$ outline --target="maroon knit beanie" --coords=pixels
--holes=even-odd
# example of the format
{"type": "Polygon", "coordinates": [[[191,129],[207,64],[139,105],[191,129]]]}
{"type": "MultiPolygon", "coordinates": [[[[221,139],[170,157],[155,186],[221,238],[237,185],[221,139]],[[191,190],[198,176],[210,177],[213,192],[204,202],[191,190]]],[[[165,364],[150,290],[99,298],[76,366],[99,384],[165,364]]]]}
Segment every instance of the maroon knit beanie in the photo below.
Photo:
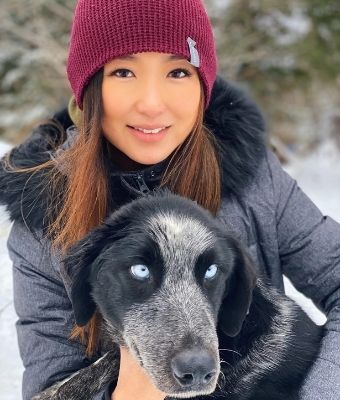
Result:
{"type": "Polygon", "coordinates": [[[183,55],[190,62],[197,67],[204,87],[205,97],[205,109],[209,104],[212,87],[216,77],[217,62],[214,38],[211,25],[205,8],[201,0],[79,0],[76,6],[71,35],[67,67],[67,74],[78,105],[81,109],[84,90],[90,79],[104,64],[118,56],[150,51],[183,55]]]}

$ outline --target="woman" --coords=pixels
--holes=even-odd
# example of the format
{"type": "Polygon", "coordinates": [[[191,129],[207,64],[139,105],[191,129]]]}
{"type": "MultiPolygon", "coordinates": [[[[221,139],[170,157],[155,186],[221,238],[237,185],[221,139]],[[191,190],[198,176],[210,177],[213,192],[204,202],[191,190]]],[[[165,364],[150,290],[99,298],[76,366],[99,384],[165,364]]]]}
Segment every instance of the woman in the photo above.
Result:
{"type": "MultiPolygon", "coordinates": [[[[265,274],[277,288],[283,290],[282,273],[286,274],[298,288],[314,301],[328,316],[321,353],[302,389],[301,399],[336,400],[340,392],[340,226],[330,218],[324,217],[281,168],[276,158],[265,146],[263,120],[256,106],[241,92],[216,74],[216,56],[212,28],[201,0],[79,0],[75,11],[68,60],[68,76],[74,95],[67,110],[63,110],[33,132],[32,136],[3,160],[0,178],[1,203],[6,204],[14,223],[8,242],[9,253],[13,261],[15,306],[19,317],[17,328],[20,351],[24,363],[23,396],[25,400],[48,386],[95,361],[100,355],[99,331],[100,315],[96,315],[84,329],[74,328],[72,336],[83,342],[68,339],[75,322],[69,295],[70,282],[59,258],[71,245],[104,220],[107,215],[121,205],[159,186],[166,186],[177,193],[195,200],[215,214],[247,245],[261,273],[265,274]]],[[[121,364],[118,382],[114,382],[95,399],[162,399],[166,396],[156,388],[127,351],[121,347],[121,364]]]]}

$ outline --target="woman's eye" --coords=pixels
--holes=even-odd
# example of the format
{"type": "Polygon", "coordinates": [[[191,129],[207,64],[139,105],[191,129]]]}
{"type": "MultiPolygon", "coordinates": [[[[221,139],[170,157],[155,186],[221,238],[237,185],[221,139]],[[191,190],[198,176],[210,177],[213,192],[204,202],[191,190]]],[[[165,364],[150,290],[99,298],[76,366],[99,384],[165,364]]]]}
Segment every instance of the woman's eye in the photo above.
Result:
{"type": "Polygon", "coordinates": [[[113,75],[118,77],[121,78],[125,78],[129,76],[125,76],[129,73],[133,73],[129,70],[125,69],[118,69],[109,74],[112,76],[113,76],[113,75]]]}
{"type": "Polygon", "coordinates": [[[136,278],[139,280],[147,280],[150,276],[150,272],[147,266],[146,265],[138,264],[139,265],[134,265],[130,267],[130,271],[134,278],[136,278]]]}
{"type": "MultiPolygon", "coordinates": [[[[180,78],[184,78],[187,76],[191,76],[192,74],[189,70],[183,69],[177,69],[169,73],[173,76],[171,77],[180,78]]],[[[129,78],[128,74],[133,74],[130,70],[126,69],[118,69],[110,73],[110,76],[115,76],[119,78],[129,78]]]]}
{"type": "Polygon", "coordinates": [[[178,69],[173,71],[169,74],[177,74],[177,77],[179,78],[183,78],[187,76],[191,76],[192,75],[190,71],[185,69],[178,69]],[[181,74],[180,73],[185,75],[183,76],[178,76],[178,74],[181,74]]]}
{"type": "Polygon", "coordinates": [[[212,280],[217,274],[218,270],[218,266],[216,264],[212,264],[206,271],[204,278],[208,280],[212,280]]]}

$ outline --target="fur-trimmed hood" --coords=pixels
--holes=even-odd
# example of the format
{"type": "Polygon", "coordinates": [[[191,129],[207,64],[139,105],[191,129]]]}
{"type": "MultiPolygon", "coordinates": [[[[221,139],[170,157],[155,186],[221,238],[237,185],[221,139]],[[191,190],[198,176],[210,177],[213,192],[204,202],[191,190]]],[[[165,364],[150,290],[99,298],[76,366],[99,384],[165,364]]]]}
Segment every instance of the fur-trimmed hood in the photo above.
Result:
{"type": "MultiPolygon", "coordinates": [[[[206,126],[213,132],[217,140],[219,153],[222,161],[222,195],[227,196],[231,193],[241,194],[242,191],[255,175],[258,167],[265,153],[265,126],[263,118],[259,110],[252,100],[241,90],[222,78],[217,76],[213,89],[210,104],[205,113],[204,121],[206,126]]],[[[5,205],[10,215],[11,220],[23,220],[30,228],[37,229],[45,226],[49,188],[46,171],[42,170],[31,173],[18,173],[8,171],[3,158],[0,167],[0,204],[5,205]]],[[[30,167],[38,165],[49,160],[53,154],[54,144],[64,140],[68,146],[71,138],[60,138],[61,133],[54,125],[47,123],[37,127],[26,141],[12,150],[10,158],[11,163],[18,167],[30,167]]],[[[156,183],[164,167],[164,161],[142,171],[138,171],[138,175],[143,177],[146,184],[151,187],[156,183]]],[[[136,173],[124,173],[113,168],[111,172],[112,181],[119,179],[127,190],[138,192],[141,186],[134,188],[130,180],[136,178],[136,173]]],[[[73,129],[67,129],[74,124],[65,109],[53,116],[71,135],[73,129]]]]}

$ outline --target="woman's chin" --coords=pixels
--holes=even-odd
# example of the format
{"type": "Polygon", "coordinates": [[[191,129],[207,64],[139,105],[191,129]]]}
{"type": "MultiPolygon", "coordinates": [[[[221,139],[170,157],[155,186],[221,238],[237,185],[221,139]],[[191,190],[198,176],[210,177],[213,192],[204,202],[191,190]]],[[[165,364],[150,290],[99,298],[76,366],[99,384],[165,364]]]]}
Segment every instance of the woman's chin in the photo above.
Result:
{"type": "Polygon", "coordinates": [[[142,154],[144,155],[140,155],[137,157],[130,158],[137,163],[140,164],[141,167],[148,167],[159,163],[165,160],[169,155],[169,154],[155,156],[155,154],[152,154],[148,155],[144,153],[142,154]]]}

